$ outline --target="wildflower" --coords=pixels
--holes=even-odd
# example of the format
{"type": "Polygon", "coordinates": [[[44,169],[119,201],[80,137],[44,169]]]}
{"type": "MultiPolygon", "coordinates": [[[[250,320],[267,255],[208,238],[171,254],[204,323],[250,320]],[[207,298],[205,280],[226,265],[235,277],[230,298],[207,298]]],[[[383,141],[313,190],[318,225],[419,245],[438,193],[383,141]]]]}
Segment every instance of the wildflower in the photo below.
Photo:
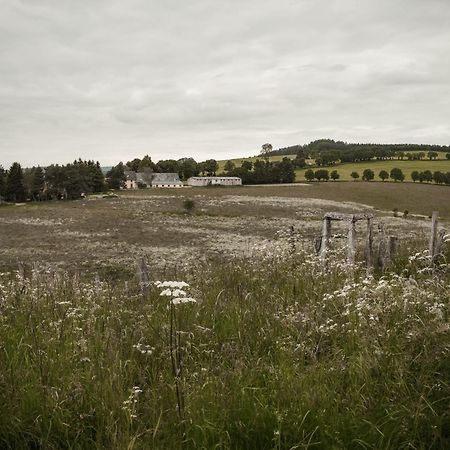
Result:
{"type": "Polygon", "coordinates": [[[197,302],[194,298],[188,297],[177,297],[172,299],[171,303],[174,305],[184,304],[189,303],[197,303],[197,302]]]}

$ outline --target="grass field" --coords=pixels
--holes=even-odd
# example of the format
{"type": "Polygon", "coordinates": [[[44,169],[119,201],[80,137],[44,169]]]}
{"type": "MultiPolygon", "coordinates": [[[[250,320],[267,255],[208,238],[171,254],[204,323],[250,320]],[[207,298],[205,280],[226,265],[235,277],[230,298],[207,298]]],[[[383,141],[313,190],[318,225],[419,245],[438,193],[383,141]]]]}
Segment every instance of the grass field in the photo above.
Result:
{"type": "MultiPolygon", "coordinates": [[[[229,159],[238,167],[245,161],[255,162],[258,159],[263,159],[262,156],[257,156],[253,157],[249,157],[241,158],[229,159]]],[[[287,158],[294,159],[296,155],[278,155],[274,156],[268,157],[269,161],[280,161],[285,157],[289,157],[287,158]]],[[[229,160],[219,160],[218,162],[217,160],[219,167],[218,172],[222,172],[226,163],[229,160]]]]}
{"type": "Polygon", "coordinates": [[[428,216],[392,217],[392,207],[428,215],[434,208],[441,211],[443,225],[449,226],[450,212],[447,186],[342,182],[283,186],[122,191],[117,199],[93,198],[70,202],[53,202],[0,208],[0,449],[195,449],[252,450],[313,449],[442,450],[450,447],[449,409],[450,387],[448,300],[450,283],[449,252],[432,269],[426,253],[430,226],[428,216]],[[398,250],[388,271],[382,277],[376,265],[373,278],[364,270],[365,224],[357,224],[357,267],[351,268],[345,262],[346,223],[334,223],[326,270],[313,250],[313,239],[320,234],[324,211],[374,213],[374,249],[378,249],[382,238],[377,226],[384,222],[386,234],[399,237],[398,250]],[[192,198],[196,206],[191,214],[183,212],[182,202],[192,198]],[[147,270],[136,271],[136,259],[145,260],[147,270]]]}
{"type": "Polygon", "coordinates": [[[136,257],[141,254],[150,255],[158,266],[175,263],[183,264],[204,254],[258,252],[260,247],[276,244],[276,232],[294,225],[308,244],[320,231],[322,214],[330,210],[363,212],[369,210],[379,217],[385,217],[390,227],[405,229],[409,233],[418,233],[429,225],[427,220],[412,218],[413,213],[429,217],[433,210],[439,210],[442,220],[450,220],[449,188],[444,186],[403,183],[324,182],[301,186],[294,185],[276,186],[247,186],[231,188],[199,188],[122,191],[118,199],[92,198],[78,201],[4,206],[0,208],[0,247],[2,251],[0,269],[16,268],[19,260],[26,263],[40,262],[64,268],[93,269],[110,274],[134,271],[136,257]],[[393,208],[410,211],[411,219],[405,221],[391,218],[393,208]],[[187,197],[195,201],[194,214],[185,214],[182,204],[187,197]]]}
{"type": "MultiPolygon", "coordinates": [[[[350,175],[354,171],[358,172],[361,179],[364,169],[370,169],[374,171],[375,175],[374,181],[381,181],[378,175],[381,170],[385,170],[389,173],[391,169],[396,167],[401,169],[405,175],[405,181],[412,182],[411,176],[411,172],[416,170],[420,172],[425,170],[446,172],[450,172],[450,160],[444,159],[440,160],[429,160],[417,161],[395,160],[378,161],[338,164],[325,168],[331,172],[333,170],[337,170],[340,175],[340,181],[353,180],[350,175]]],[[[304,174],[307,169],[296,170],[296,177],[297,181],[305,181],[304,174]]],[[[318,170],[316,168],[312,170],[318,170]]]]}

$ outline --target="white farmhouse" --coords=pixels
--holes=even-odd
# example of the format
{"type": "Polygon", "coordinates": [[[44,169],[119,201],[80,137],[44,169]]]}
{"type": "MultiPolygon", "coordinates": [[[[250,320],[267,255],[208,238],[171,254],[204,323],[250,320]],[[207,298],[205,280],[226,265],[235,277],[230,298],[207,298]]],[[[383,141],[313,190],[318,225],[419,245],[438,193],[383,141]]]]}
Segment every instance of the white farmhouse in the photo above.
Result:
{"type": "Polygon", "coordinates": [[[242,185],[242,180],[238,177],[192,177],[187,180],[187,184],[190,186],[201,186],[218,185],[231,186],[242,185]]]}

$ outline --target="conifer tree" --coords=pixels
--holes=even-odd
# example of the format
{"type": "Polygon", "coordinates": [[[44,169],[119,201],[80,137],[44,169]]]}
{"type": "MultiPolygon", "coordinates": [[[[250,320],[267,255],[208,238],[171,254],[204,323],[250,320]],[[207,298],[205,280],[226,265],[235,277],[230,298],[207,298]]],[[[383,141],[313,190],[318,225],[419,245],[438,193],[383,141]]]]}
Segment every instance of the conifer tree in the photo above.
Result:
{"type": "Polygon", "coordinates": [[[11,167],[8,173],[6,184],[6,200],[14,202],[22,202],[26,200],[26,196],[24,184],[23,179],[23,174],[22,169],[19,163],[14,162],[11,167]]]}

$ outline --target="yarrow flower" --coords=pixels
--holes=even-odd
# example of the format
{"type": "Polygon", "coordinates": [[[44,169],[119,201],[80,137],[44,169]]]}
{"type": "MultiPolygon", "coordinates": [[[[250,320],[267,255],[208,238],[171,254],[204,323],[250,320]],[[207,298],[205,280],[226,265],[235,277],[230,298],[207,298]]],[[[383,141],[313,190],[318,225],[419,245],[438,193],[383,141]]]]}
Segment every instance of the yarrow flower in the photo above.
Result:
{"type": "Polygon", "coordinates": [[[190,303],[197,303],[196,299],[189,297],[179,297],[177,298],[173,298],[171,301],[172,304],[175,305],[190,303]]]}
{"type": "Polygon", "coordinates": [[[188,293],[183,288],[189,287],[189,284],[183,281],[166,281],[162,282],[157,280],[154,285],[159,288],[165,288],[160,292],[160,296],[167,297],[172,297],[170,304],[173,305],[177,305],[191,303],[197,303],[196,299],[191,297],[187,297],[188,293]]]}

